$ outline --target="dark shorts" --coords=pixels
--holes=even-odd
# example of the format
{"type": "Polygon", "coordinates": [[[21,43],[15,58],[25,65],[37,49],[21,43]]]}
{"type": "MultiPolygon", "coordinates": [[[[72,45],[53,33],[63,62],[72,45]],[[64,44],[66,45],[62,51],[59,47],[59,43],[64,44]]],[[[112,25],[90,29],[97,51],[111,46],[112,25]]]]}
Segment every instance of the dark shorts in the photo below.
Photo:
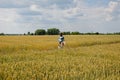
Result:
{"type": "Polygon", "coordinates": [[[64,42],[62,41],[58,43],[64,45],[64,42]]]}

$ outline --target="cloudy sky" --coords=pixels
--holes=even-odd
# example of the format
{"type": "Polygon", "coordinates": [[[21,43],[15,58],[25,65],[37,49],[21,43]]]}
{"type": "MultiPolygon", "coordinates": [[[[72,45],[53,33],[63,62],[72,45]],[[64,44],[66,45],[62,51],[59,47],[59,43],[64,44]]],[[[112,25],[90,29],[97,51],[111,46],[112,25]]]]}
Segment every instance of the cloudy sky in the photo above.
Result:
{"type": "Polygon", "coordinates": [[[28,31],[33,32],[37,29],[40,29],[56,28],[60,29],[62,31],[70,31],[89,32],[120,32],[120,0],[0,0],[0,33],[27,33],[28,31]]]}

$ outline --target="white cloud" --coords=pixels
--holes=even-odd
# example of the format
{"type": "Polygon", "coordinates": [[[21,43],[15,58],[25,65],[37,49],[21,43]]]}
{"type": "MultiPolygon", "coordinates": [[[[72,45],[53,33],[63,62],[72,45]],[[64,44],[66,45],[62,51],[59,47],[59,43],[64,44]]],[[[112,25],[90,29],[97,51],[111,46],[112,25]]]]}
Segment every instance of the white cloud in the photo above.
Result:
{"type": "Polygon", "coordinates": [[[120,14],[120,2],[119,1],[113,2],[115,1],[110,1],[108,5],[108,8],[105,9],[106,13],[106,21],[111,21],[111,20],[120,18],[119,16],[120,14]]]}
{"type": "Polygon", "coordinates": [[[34,4],[30,6],[30,10],[34,11],[38,11],[38,6],[34,4]]]}
{"type": "MultiPolygon", "coordinates": [[[[111,22],[117,20],[119,21],[120,19],[120,1],[116,0],[110,0],[106,2],[108,4],[101,5],[103,4],[98,4],[98,2],[104,3],[106,1],[102,0],[98,1],[93,0],[90,2],[87,1],[89,0],[36,0],[32,1],[28,0],[22,0],[18,1],[14,0],[0,0],[0,23],[3,23],[1,24],[0,25],[0,31],[5,27],[9,29],[8,26],[17,26],[16,29],[20,29],[22,33],[23,28],[26,29],[25,32],[27,29],[31,29],[31,30],[39,28],[39,26],[40,25],[41,25],[47,28],[52,27],[55,23],[55,27],[57,28],[69,30],[78,30],[89,31],[91,26],[90,25],[95,26],[91,28],[96,30],[98,27],[98,31],[100,28],[100,24],[111,22]],[[93,3],[97,2],[94,6],[92,1],[96,1],[93,3]],[[30,28],[25,28],[25,26],[27,26],[30,28]],[[37,26],[37,27],[34,26],[38,25],[37,26]],[[8,25],[5,24],[7,23],[8,25]],[[70,24],[71,26],[68,25],[70,24]],[[64,25],[65,23],[65,27],[64,25]],[[2,26],[4,27],[1,27],[2,26]],[[64,27],[61,27],[62,26],[64,27]],[[72,27],[73,26],[75,27],[72,27]]],[[[40,27],[40,28],[44,28],[42,27],[40,27]]],[[[110,23],[113,24],[115,23],[110,23]]],[[[117,24],[119,24],[118,22],[117,24]]],[[[12,32],[12,29],[11,30],[12,32]]]]}
{"type": "Polygon", "coordinates": [[[3,23],[15,23],[16,19],[20,18],[20,16],[16,11],[15,9],[4,9],[0,8],[0,22],[3,23]]]}
{"type": "Polygon", "coordinates": [[[108,6],[107,11],[109,12],[113,12],[116,8],[118,6],[118,2],[115,2],[111,1],[108,6]]]}
{"type": "Polygon", "coordinates": [[[106,15],[106,16],[105,20],[108,21],[114,20],[112,19],[114,18],[110,15],[106,15]]]}

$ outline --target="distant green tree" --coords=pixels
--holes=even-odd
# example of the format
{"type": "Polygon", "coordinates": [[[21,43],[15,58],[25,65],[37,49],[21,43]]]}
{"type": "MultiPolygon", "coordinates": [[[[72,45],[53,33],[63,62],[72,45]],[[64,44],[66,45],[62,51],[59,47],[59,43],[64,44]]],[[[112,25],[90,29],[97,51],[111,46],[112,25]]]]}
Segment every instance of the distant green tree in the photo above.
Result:
{"type": "Polygon", "coordinates": [[[38,29],[35,31],[35,35],[45,35],[46,33],[47,32],[43,29],[38,29]]]}
{"type": "Polygon", "coordinates": [[[0,35],[4,35],[4,33],[0,33],[0,35]]]}
{"type": "Polygon", "coordinates": [[[94,33],[89,32],[87,33],[84,34],[86,35],[92,35],[94,33]]]}
{"type": "Polygon", "coordinates": [[[30,35],[34,35],[34,33],[30,33],[30,35]]]}
{"type": "Polygon", "coordinates": [[[64,35],[70,35],[72,33],[68,32],[63,32],[64,35]]]}
{"type": "Polygon", "coordinates": [[[30,35],[32,33],[29,32],[26,34],[30,35]]]}
{"type": "Polygon", "coordinates": [[[71,35],[79,35],[80,33],[76,31],[77,32],[71,32],[71,35]]]}
{"type": "Polygon", "coordinates": [[[47,34],[50,35],[58,35],[60,31],[58,30],[60,29],[55,28],[51,28],[47,30],[47,34]]]}
{"type": "Polygon", "coordinates": [[[99,35],[99,32],[94,33],[97,35],[99,35]]]}
{"type": "Polygon", "coordinates": [[[120,35],[120,32],[115,32],[117,33],[113,33],[116,35],[120,35]]]}

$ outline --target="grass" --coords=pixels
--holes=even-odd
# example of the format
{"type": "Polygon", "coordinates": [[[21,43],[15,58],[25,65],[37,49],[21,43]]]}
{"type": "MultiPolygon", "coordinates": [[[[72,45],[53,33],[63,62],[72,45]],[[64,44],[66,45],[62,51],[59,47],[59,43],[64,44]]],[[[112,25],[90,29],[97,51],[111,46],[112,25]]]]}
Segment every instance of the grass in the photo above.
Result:
{"type": "Polygon", "coordinates": [[[62,49],[57,49],[58,44],[57,41],[58,36],[1,36],[0,39],[0,80],[120,80],[120,36],[114,35],[98,35],[100,36],[93,35],[91,36],[87,35],[83,35],[85,36],[65,36],[66,46],[62,49]]]}

